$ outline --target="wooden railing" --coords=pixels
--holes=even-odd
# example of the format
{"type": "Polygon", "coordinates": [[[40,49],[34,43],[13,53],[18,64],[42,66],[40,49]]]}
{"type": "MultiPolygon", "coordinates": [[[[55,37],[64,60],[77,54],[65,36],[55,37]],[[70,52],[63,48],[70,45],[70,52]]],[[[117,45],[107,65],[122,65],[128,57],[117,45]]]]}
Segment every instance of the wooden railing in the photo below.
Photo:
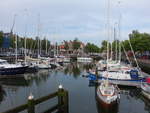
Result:
{"type": "Polygon", "coordinates": [[[43,97],[36,99],[34,99],[33,95],[31,95],[28,97],[28,101],[27,103],[16,107],[8,110],[4,112],[1,113],[18,113],[22,111],[27,110],[28,112],[29,113],[35,113],[35,107],[36,105],[46,101],[53,98],[57,97],[58,99],[58,103],[49,109],[42,113],[50,113],[56,110],[61,113],[69,113],[69,109],[68,98],[69,100],[68,95],[68,91],[63,89],[62,87],[59,87],[58,91],[43,97]]]}

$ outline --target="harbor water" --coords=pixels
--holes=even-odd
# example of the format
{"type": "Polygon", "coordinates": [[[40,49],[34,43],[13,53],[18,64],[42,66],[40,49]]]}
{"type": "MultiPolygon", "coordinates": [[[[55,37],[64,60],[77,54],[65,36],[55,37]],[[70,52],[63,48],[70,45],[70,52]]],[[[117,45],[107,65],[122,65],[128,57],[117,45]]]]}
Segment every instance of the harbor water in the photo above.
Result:
{"type": "MultiPolygon", "coordinates": [[[[75,62],[76,63],[72,63],[64,65],[63,68],[59,69],[51,70],[41,70],[37,73],[25,74],[19,77],[15,78],[0,79],[1,88],[0,93],[0,112],[2,112],[19,105],[27,103],[27,99],[31,92],[33,94],[35,99],[49,94],[54,92],[58,90],[58,87],[61,83],[65,89],[68,90],[69,94],[69,113],[150,113],[150,101],[143,96],[141,90],[134,87],[120,87],[121,92],[121,96],[120,100],[117,105],[112,108],[113,109],[108,109],[101,106],[101,102],[100,104],[96,99],[96,90],[95,86],[91,86],[89,83],[88,79],[82,76],[86,70],[87,69],[91,67],[89,64],[79,64],[75,62]]],[[[55,104],[57,103],[57,99],[54,98],[36,106],[36,113],[41,113],[45,111],[55,104]]],[[[25,113],[28,111],[24,111],[21,113],[25,113]]]]}

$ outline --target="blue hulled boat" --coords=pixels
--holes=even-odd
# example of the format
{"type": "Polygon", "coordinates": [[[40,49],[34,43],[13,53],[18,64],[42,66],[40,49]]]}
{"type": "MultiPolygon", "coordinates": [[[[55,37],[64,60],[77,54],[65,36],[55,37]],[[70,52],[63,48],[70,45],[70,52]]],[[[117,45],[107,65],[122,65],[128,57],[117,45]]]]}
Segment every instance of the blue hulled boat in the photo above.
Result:
{"type": "Polygon", "coordinates": [[[112,72],[108,72],[107,76],[103,76],[106,75],[105,72],[104,72],[98,76],[97,76],[94,74],[90,72],[88,72],[88,76],[87,76],[89,79],[89,81],[96,81],[98,79],[100,83],[102,80],[107,80],[105,79],[110,80],[108,81],[114,84],[122,85],[133,86],[139,86],[142,84],[140,83],[145,83],[146,81],[146,77],[140,77],[137,70],[131,70],[129,71],[127,72],[129,73],[125,72],[127,73],[112,72]]]}
{"type": "Polygon", "coordinates": [[[10,64],[5,60],[0,59],[0,75],[10,75],[23,74],[27,71],[25,70],[29,67],[27,65],[17,64],[10,64]]]}

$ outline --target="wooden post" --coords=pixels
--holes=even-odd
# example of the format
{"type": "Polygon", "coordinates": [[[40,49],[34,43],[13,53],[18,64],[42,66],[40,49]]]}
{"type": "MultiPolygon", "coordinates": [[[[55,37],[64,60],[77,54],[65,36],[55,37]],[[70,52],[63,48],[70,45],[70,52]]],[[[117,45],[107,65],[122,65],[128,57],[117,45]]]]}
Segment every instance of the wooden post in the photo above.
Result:
{"type": "Polygon", "coordinates": [[[35,113],[34,101],[34,97],[31,93],[30,96],[28,98],[28,113],[35,113]]]}
{"type": "Polygon", "coordinates": [[[63,85],[59,85],[58,92],[58,108],[59,112],[63,112],[63,108],[62,107],[64,104],[63,98],[64,94],[64,90],[62,86],[63,85]]]}
{"type": "Polygon", "coordinates": [[[69,113],[69,102],[68,91],[65,91],[64,98],[64,106],[65,108],[64,109],[65,113],[69,113]]]}

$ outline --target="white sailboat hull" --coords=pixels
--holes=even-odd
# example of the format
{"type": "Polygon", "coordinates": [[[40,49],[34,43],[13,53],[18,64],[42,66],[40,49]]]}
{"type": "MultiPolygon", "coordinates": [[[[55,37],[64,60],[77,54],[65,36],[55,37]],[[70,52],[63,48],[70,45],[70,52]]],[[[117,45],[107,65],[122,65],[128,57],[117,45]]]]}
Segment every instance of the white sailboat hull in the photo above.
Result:
{"type": "Polygon", "coordinates": [[[97,91],[97,96],[99,100],[106,104],[112,104],[117,102],[118,100],[119,98],[120,100],[120,95],[118,89],[115,85],[111,84],[106,80],[104,81],[98,86],[97,91]]]}
{"type": "Polygon", "coordinates": [[[99,100],[106,104],[111,104],[116,103],[118,99],[118,95],[108,96],[104,96],[99,92],[101,91],[97,91],[97,95],[98,99],[101,99],[99,100]]]}

